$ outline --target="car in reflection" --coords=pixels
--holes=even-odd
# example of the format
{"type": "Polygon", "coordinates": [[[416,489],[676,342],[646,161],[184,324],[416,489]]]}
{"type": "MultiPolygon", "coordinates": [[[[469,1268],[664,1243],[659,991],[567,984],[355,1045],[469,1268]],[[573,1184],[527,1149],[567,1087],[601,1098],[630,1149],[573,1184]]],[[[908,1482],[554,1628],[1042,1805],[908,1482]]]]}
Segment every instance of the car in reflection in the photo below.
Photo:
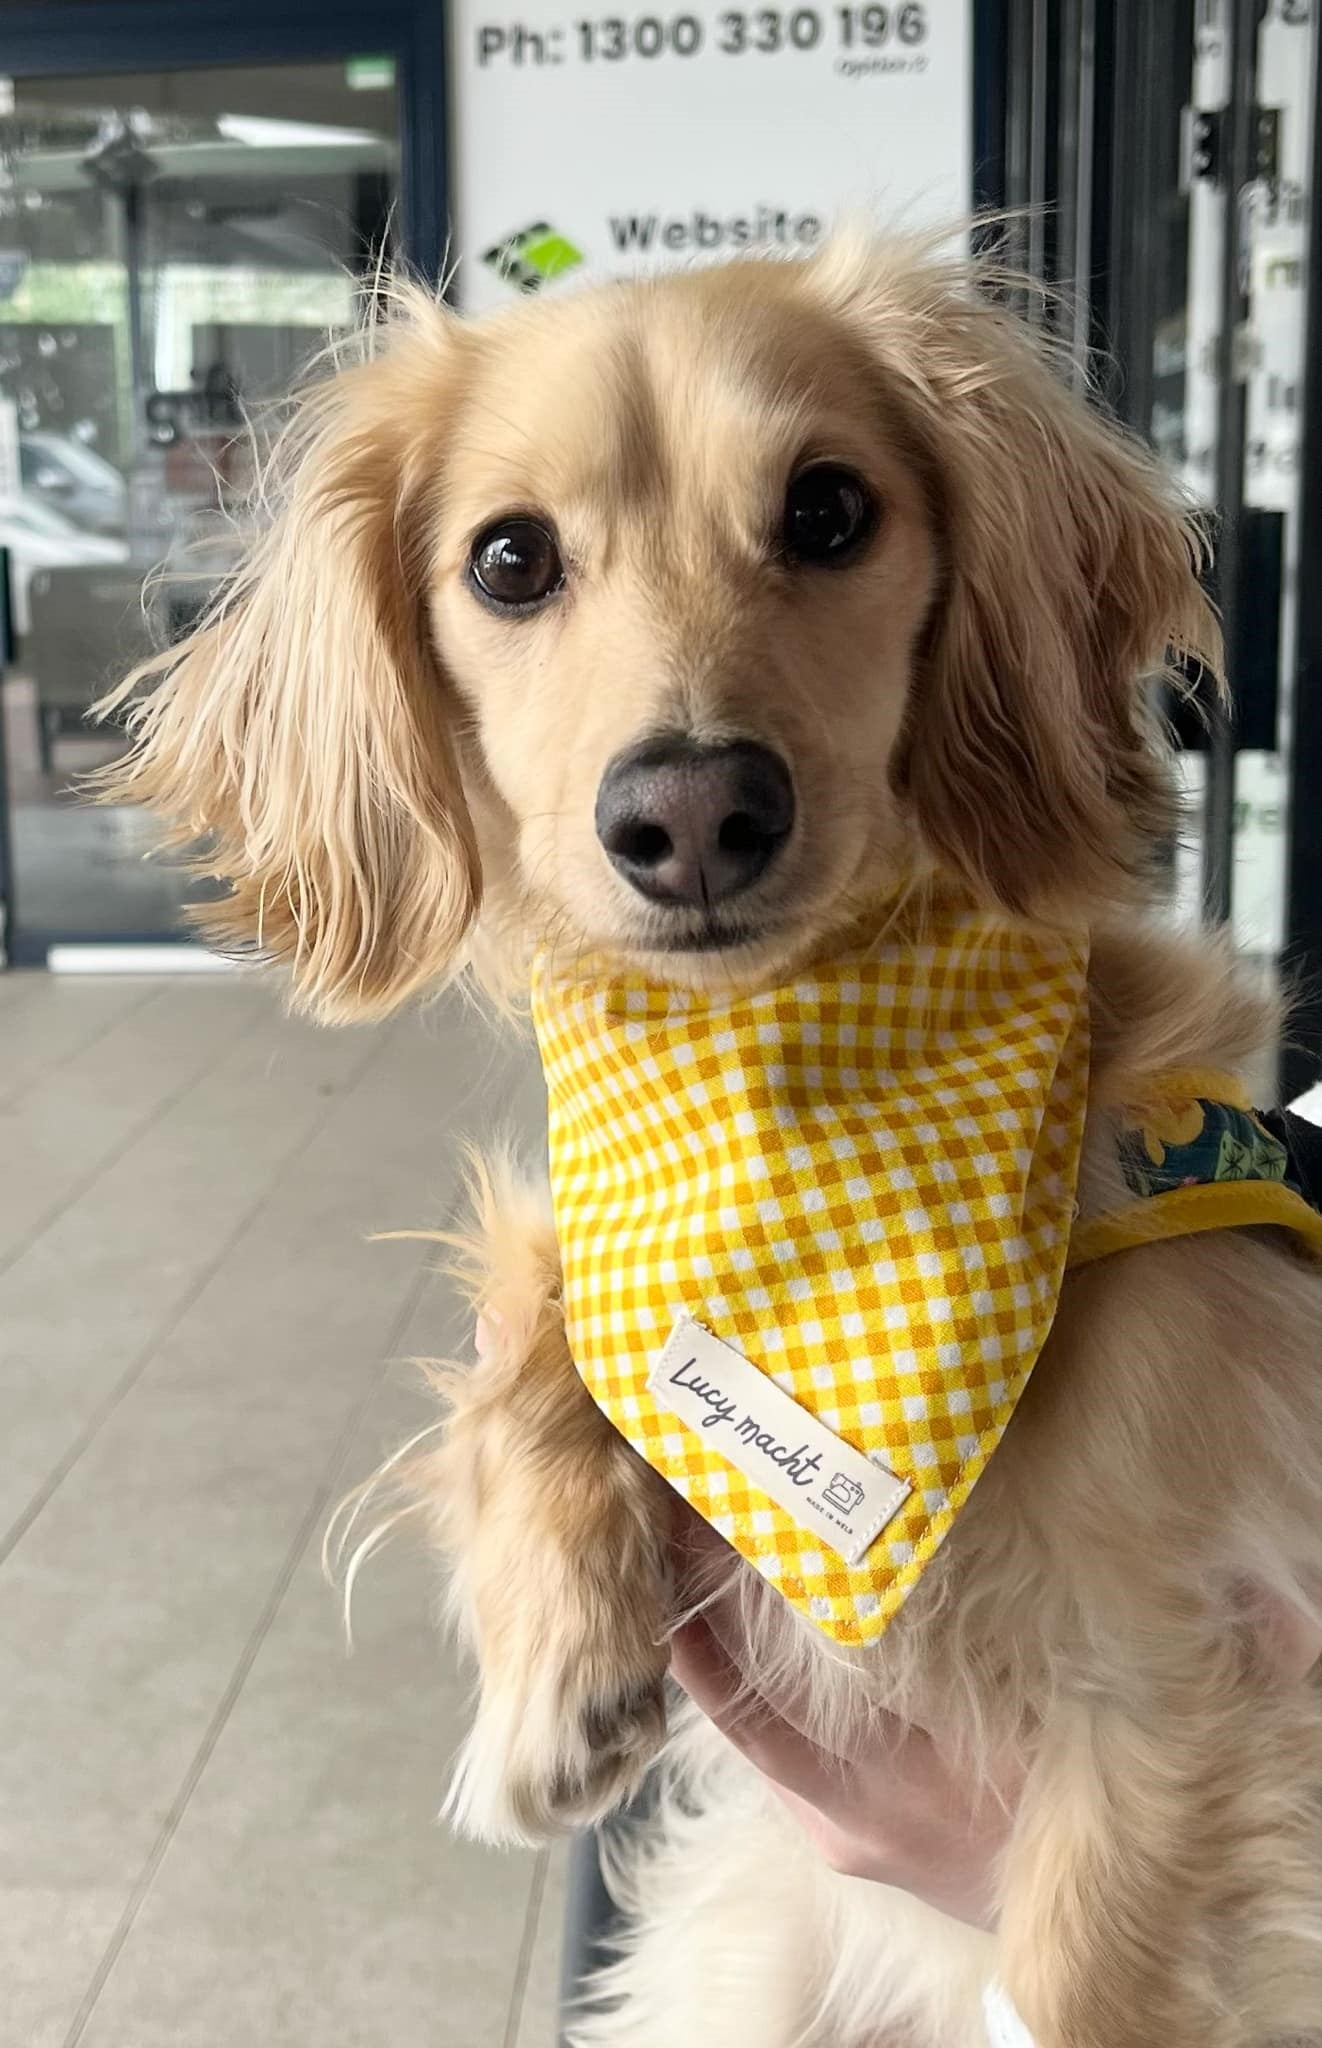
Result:
{"type": "Polygon", "coordinates": [[[23,434],[18,445],[22,490],[62,513],[76,527],[93,534],[118,535],[125,531],[127,511],[127,488],[123,475],[101,455],[76,440],[43,430],[23,434]]]}
{"type": "Polygon", "coordinates": [[[0,546],[8,551],[11,615],[15,635],[20,640],[30,631],[32,622],[31,596],[33,577],[38,571],[125,563],[129,556],[126,542],[105,535],[86,533],[52,506],[24,493],[0,495],[0,546]]]}

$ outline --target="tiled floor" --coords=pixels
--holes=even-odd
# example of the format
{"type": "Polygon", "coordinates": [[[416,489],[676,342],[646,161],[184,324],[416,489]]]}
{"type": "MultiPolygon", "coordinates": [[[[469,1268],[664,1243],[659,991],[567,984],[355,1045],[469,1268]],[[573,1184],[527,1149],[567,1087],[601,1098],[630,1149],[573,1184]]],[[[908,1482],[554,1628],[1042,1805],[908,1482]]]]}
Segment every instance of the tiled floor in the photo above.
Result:
{"type": "Polygon", "coordinates": [[[463,1340],[462,1324],[416,1243],[367,1244],[369,1230],[439,1221],[454,1204],[457,1137],[509,1125],[535,1131],[538,1088],[529,1060],[451,1008],[363,1034],[322,1032],[282,1017],[271,989],[235,978],[100,981],[0,975],[0,2043],[20,2048],[552,2048],[559,1872],[534,1856],[496,1856],[454,1842],[434,1818],[465,1712],[464,1682],[432,1626],[429,1566],[407,1550],[390,1552],[360,1580],[352,1657],[318,1563],[324,1520],[339,1496],[427,1414],[406,1361],[463,1340]]]}

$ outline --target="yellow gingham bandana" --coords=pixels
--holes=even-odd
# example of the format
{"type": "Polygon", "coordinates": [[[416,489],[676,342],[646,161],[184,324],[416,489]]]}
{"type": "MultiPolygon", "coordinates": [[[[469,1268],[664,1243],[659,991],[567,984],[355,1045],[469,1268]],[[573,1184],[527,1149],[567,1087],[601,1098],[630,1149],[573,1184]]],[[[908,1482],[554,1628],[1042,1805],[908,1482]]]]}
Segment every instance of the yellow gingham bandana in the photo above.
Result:
{"type": "Polygon", "coordinates": [[[943,1539],[1003,1434],[1053,1321],[1070,1236],[1087,1089],[1086,939],[991,923],[978,912],[946,903],[906,929],[894,918],[879,942],[814,965],[786,987],[713,1000],[591,964],[564,978],[543,962],[534,981],[534,1015],[548,1087],[551,1178],[571,1352],[592,1396],[634,1447],[784,1596],[839,1643],[862,1644],[881,1634],[943,1539]],[[708,1434],[678,1420],[647,1387],[648,1377],[682,1315],[724,1340],[838,1438],[903,1481],[908,1490],[859,1563],[850,1565],[753,1483],[708,1434]]]}

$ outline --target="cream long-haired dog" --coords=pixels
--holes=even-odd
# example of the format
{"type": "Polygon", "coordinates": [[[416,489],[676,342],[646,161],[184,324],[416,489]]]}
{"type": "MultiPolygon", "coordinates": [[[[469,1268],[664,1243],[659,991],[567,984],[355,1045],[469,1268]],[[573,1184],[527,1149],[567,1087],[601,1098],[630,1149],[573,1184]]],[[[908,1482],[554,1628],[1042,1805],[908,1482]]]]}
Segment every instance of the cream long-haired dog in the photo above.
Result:
{"type": "MultiPolygon", "coordinates": [[[[1070,392],[1004,301],[918,243],[841,241],[810,262],[753,261],[520,305],[471,324],[407,289],[371,353],[305,399],[282,506],[209,622],[123,689],[134,741],[112,789],[160,809],[231,886],[211,928],[289,965],[296,1000],[331,1021],[378,1017],[463,970],[510,990],[549,934],[700,988],[780,978],[883,886],[941,875],[1009,914],[1088,921],[1093,1054],[1080,1203],[1107,1171],[1106,1114],[1163,1067],[1242,1068],[1275,1027],[1219,950],[1142,921],[1144,860],[1171,826],[1167,772],[1144,712],[1144,682],[1175,647],[1215,649],[1190,527],[1152,463],[1070,392]],[[716,884],[652,874],[667,841],[611,843],[608,780],[621,763],[663,776],[676,751],[709,776],[716,884]]],[[[944,1548],[878,1647],[836,1650],[731,1556],[753,1687],[797,1700],[812,1735],[848,1754],[887,1713],[924,1726],[974,1775],[1017,1752],[1028,1772],[1001,1878],[995,1940],[890,1891],[822,1868],[748,1765],[711,1729],[682,1722],[670,1746],[661,1811],[623,1877],[634,1925],[608,2009],[584,2020],[581,2040],[624,2048],[974,2048],[983,1980],[997,1969],[1042,2048],[1252,2048],[1322,2039],[1322,1691],[1273,1679],[1258,1660],[1251,1588],[1322,1619],[1322,1280],[1275,1234],[1242,1230],[1126,1251],[1067,1277],[1048,1343],[1008,1434],[944,1548]]],[[[633,1789],[664,1740],[670,1492],[611,1429],[579,1381],[565,1341],[556,1238],[541,1194],[498,1165],[484,1177],[466,1278],[499,1319],[488,1355],[444,1378],[451,1411],[440,1449],[415,1456],[408,1481],[452,1563],[454,1602],[480,1666],[480,1697],[452,1803],[465,1828],[491,1841],[532,1840],[603,1815],[633,1789]]]]}

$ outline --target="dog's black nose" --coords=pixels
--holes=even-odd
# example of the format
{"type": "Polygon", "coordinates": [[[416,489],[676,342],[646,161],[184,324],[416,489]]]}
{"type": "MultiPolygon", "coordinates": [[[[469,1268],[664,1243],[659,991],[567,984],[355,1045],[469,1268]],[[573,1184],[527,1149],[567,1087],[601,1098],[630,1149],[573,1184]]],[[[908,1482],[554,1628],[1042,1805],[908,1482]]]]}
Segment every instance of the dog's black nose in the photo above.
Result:
{"type": "Polygon", "coordinates": [[[792,830],[796,801],[790,772],[778,753],[750,740],[708,745],[680,737],[656,739],[617,757],[602,777],[594,818],[599,839],[617,871],[650,901],[700,907],[735,895],[751,886],[771,864],[792,830]]]}

